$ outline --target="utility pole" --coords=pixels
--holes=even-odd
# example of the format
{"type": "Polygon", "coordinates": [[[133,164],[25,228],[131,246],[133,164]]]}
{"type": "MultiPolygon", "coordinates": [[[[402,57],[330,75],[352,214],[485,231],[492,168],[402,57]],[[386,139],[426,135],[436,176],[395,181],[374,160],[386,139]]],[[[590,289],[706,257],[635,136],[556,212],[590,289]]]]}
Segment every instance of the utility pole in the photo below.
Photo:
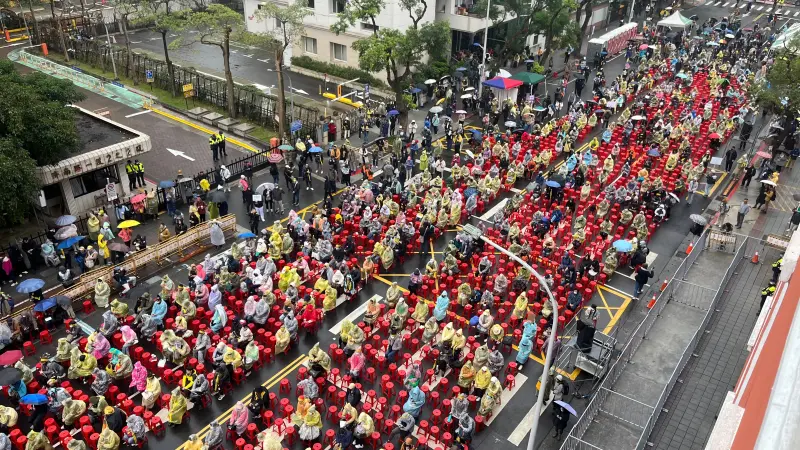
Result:
{"type": "Polygon", "coordinates": [[[114,73],[115,81],[119,79],[114,58],[114,50],[111,44],[109,32],[107,25],[103,19],[101,15],[101,20],[104,26],[106,33],[107,44],[108,46],[111,58],[113,71],[114,73]]]}
{"type": "Polygon", "coordinates": [[[488,0],[487,4],[486,19],[486,24],[484,32],[483,46],[482,51],[482,61],[480,69],[479,83],[478,90],[478,97],[481,98],[482,96],[482,87],[485,76],[486,66],[486,59],[488,39],[488,33],[490,24],[489,20],[489,16],[491,5],[491,0],[488,0]]]}

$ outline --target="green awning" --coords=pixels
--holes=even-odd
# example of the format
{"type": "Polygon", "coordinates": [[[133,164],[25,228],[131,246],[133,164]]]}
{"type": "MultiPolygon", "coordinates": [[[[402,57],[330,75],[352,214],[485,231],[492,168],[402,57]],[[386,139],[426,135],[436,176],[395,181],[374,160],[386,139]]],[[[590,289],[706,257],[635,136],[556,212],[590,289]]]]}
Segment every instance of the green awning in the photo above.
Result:
{"type": "Polygon", "coordinates": [[[545,76],[538,74],[530,72],[520,72],[509,78],[511,79],[521,81],[526,84],[534,85],[539,83],[545,80],[545,76]]]}

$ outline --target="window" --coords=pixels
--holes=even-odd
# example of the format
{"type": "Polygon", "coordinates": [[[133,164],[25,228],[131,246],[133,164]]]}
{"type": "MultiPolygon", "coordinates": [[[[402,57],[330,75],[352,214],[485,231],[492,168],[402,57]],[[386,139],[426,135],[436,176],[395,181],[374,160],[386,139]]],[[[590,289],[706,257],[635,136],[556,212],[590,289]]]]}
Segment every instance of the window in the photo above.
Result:
{"type": "Polygon", "coordinates": [[[344,12],[346,5],[346,0],[331,0],[331,12],[334,13],[340,13],[344,12]]]}
{"type": "Polygon", "coordinates": [[[95,170],[70,179],[70,183],[74,199],[105,188],[107,181],[119,183],[119,175],[116,164],[110,166],[95,170]]]}
{"type": "Polygon", "coordinates": [[[317,54],[317,40],[314,38],[306,37],[302,37],[304,47],[304,51],[307,53],[317,54]]]}
{"type": "Polygon", "coordinates": [[[361,25],[362,29],[367,30],[374,31],[378,31],[380,26],[374,25],[370,22],[362,22],[361,25]]]}
{"type": "Polygon", "coordinates": [[[314,9],[315,7],[315,0],[307,0],[307,8],[314,9]]]}
{"type": "Polygon", "coordinates": [[[346,46],[339,44],[331,43],[332,49],[332,56],[334,60],[347,61],[347,50],[346,46]]]}

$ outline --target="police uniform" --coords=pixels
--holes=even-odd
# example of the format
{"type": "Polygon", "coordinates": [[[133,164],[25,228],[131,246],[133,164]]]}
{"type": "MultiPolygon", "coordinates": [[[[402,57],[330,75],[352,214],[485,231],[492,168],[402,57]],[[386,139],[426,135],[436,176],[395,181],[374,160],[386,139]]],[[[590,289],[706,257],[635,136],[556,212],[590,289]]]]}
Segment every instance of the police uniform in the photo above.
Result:
{"type": "Polygon", "coordinates": [[[781,257],[772,264],[773,277],[772,281],[777,283],[778,278],[780,275],[782,266],[783,258],[784,257],[781,257]]]}
{"type": "Polygon", "coordinates": [[[129,185],[129,191],[133,191],[136,187],[137,176],[136,173],[136,165],[129,160],[128,160],[125,166],[126,173],[128,177],[129,185]]]}
{"type": "Polygon", "coordinates": [[[145,186],[144,173],[144,168],[143,163],[142,163],[137,160],[135,160],[134,165],[136,170],[136,174],[139,184],[140,188],[145,186]]]}
{"type": "Polygon", "coordinates": [[[762,296],[760,304],[759,311],[760,312],[768,296],[774,295],[776,288],[775,284],[771,282],[769,286],[765,287],[761,292],[761,296],[762,296]]]}
{"type": "Polygon", "coordinates": [[[219,158],[218,155],[218,151],[219,147],[217,137],[217,135],[213,134],[209,137],[209,142],[210,148],[212,152],[213,157],[213,161],[217,162],[219,158]]]}
{"type": "Polygon", "coordinates": [[[218,145],[221,156],[227,156],[226,149],[226,138],[222,131],[220,130],[217,136],[217,145],[218,145]]]}

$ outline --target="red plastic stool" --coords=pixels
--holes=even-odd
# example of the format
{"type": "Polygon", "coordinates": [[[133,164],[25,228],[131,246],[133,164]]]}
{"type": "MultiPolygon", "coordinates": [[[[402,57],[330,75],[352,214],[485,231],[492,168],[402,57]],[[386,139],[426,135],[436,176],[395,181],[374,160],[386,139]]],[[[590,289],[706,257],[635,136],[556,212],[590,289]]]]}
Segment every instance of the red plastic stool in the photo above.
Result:
{"type": "Polygon", "coordinates": [[[515,386],[515,376],[513,375],[507,375],[506,377],[505,388],[509,390],[512,390],[515,386]]]}
{"type": "Polygon", "coordinates": [[[274,415],[273,411],[269,410],[265,410],[261,415],[262,422],[267,429],[268,427],[272,426],[274,415]]]}
{"type": "Polygon", "coordinates": [[[337,406],[328,406],[327,416],[326,414],[326,419],[331,421],[335,421],[338,414],[338,410],[337,406]]]}
{"type": "Polygon", "coordinates": [[[291,391],[290,383],[288,379],[285,378],[281,380],[279,389],[279,393],[288,395],[292,392],[291,391]]]}
{"type": "Polygon", "coordinates": [[[35,355],[36,351],[36,348],[34,344],[30,341],[26,341],[23,345],[23,352],[25,356],[30,356],[35,355]]]}
{"type": "Polygon", "coordinates": [[[49,330],[45,330],[40,333],[40,337],[39,337],[41,345],[42,344],[48,344],[52,343],[52,335],[51,337],[49,330]]]}
{"type": "Polygon", "coordinates": [[[87,300],[83,302],[83,310],[84,314],[89,314],[95,311],[94,305],[92,301],[91,300],[87,300]]]}

